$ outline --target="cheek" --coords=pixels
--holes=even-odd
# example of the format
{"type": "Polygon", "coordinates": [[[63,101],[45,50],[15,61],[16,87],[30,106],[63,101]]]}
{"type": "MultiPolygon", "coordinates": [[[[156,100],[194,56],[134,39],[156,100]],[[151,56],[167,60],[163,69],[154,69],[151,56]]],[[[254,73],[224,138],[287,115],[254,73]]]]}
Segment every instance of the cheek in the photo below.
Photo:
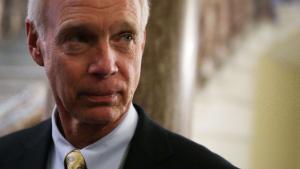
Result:
{"type": "Polygon", "coordinates": [[[136,88],[139,82],[141,70],[141,60],[137,60],[136,65],[134,69],[135,75],[134,77],[135,81],[135,86],[136,88]]]}
{"type": "Polygon", "coordinates": [[[139,56],[135,57],[132,61],[132,65],[131,63],[128,69],[129,71],[129,77],[131,80],[132,86],[131,86],[135,92],[135,90],[138,84],[140,76],[141,68],[141,56],[139,56]]]}
{"type": "Polygon", "coordinates": [[[141,64],[141,57],[134,52],[130,54],[132,55],[122,56],[124,57],[119,57],[118,65],[119,69],[122,79],[122,81],[124,81],[126,85],[126,88],[124,88],[125,95],[126,101],[131,100],[137,87],[139,80],[141,64]]]}
{"type": "Polygon", "coordinates": [[[66,58],[60,53],[54,50],[49,56],[52,57],[47,59],[45,66],[50,83],[54,93],[54,95],[65,107],[69,107],[67,105],[72,103],[76,96],[77,86],[80,82],[81,68],[80,63],[79,65],[74,62],[70,59],[66,58]]]}
{"type": "Polygon", "coordinates": [[[61,86],[61,92],[68,92],[66,93],[73,96],[71,97],[75,97],[77,90],[81,82],[83,70],[82,65],[79,64],[75,62],[75,63],[70,60],[60,60],[57,65],[56,72],[55,76],[57,81],[58,81],[61,86]]]}
{"type": "Polygon", "coordinates": [[[135,62],[135,69],[134,67],[136,74],[136,80],[138,84],[139,81],[141,70],[142,59],[143,51],[139,51],[138,53],[140,54],[136,57],[135,62]]]}

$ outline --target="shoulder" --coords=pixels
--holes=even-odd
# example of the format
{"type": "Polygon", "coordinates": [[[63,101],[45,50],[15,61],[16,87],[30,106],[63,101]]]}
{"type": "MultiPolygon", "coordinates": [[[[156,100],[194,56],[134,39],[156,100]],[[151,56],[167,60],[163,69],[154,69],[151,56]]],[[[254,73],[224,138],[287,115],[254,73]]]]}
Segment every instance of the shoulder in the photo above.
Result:
{"type": "Polygon", "coordinates": [[[197,169],[201,168],[220,169],[237,169],[235,167],[223,158],[205,147],[191,140],[180,135],[163,128],[154,122],[146,116],[142,108],[135,105],[137,110],[139,114],[139,122],[135,138],[140,144],[136,151],[150,152],[156,155],[150,156],[152,155],[147,156],[152,159],[158,159],[155,161],[161,161],[159,165],[163,168],[182,169],[182,168],[197,169]]]}
{"type": "Polygon", "coordinates": [[[37,139],[39,135],[45,134],[48,132],[49,132],[51,124],[50,120],[46,120],[46,121],[40,123],[30,128],[24,129],[10,134],[2,137],[0,139],[0,152],[2,152],[4,154],[10,153],[15,150],[26,147],[28,142],[30,142],[34,145],[34,141],[33,140],[37,139]]]}
{"type": "Polygon", "coordinates": [[[180,164],[182,167],[187,166],[197,166],[196,168],[200,166],[203,167],[215,169],[236,169],[236,167],[235,167],[226,160],[217,154],[211,151],[207,148],[180,135],[179,135],[167,130],[164,131],[167,133],[168,139],[173,151],[173,155],[169,158],[169,161],[174,161],[173,165],[177,164],[178,166],[177,161],[181,161],[180,164]]]}
{"type": "Polygon", "coordinates": [[[28,166],[28,168],[45,168],[42,167],[47,159],[47,155],[50,149],[51,143],[51,120],[46,121],[41,123],[33,127],[16,132],[0,138],[0,164],[1,168],[9,168],[14,169],[23,168],[24,166],[28,166]]]}

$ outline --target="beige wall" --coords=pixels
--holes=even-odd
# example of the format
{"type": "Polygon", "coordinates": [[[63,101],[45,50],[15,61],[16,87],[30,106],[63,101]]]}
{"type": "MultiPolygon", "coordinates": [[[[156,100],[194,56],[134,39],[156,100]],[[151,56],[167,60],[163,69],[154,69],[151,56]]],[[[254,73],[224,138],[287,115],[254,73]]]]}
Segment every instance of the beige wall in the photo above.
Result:
{"type": "Polygon", "coordinates": [[[293,33],[285,40],[276,44],[271,49],[261,61],[258,67],[258,76],[257,80],[256,101],[255,128],[253,150],[253,169],[300,169],[300,50],[299,46],[300,42],[300,31],[297,33],[293,33]]]}

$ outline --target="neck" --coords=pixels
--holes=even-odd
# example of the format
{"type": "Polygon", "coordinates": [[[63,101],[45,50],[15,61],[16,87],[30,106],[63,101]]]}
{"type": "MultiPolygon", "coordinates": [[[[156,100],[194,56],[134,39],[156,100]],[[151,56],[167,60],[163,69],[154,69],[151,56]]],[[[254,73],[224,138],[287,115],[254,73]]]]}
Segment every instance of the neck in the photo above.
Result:
{"type": "Polygon", "coordinates": [[[61,114],[63,113],[58,113],[58,115],[56,119],[57,121],[58,127],[60,131],[66,139],[67,140],[76,148],[81,149],[85,147],[94,143],[108,134],[120,124],[123,119],[124,119],[125,115],[124,115],[114,122],[113,122],[106,124],[105,124],[83,123],[78,121],[77,119],[68,118],[63,115],[61,114]]]}

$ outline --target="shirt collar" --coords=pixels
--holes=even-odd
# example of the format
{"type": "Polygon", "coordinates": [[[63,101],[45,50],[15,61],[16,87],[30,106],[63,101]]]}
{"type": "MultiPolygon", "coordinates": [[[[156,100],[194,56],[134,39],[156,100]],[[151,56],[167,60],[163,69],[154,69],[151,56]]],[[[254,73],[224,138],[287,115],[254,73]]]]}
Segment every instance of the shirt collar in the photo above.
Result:
{"type": "MultiPolygon", "coordinates": [[[[130,142],[134,134],[137,125],[138,117],[137,113],[133,105],[131,104],[126,116],[120,124],[112,131],[107,135],[102,138],[96,142],[80,150],[84,157],[86,161],[87,165],[89,169],[108,169],[106,168],[115,169],[120,168],[125,157],[130,142]]],[[[54,144],[54,165],[61,164],[61,167],[63,167],[65,157],[71,150],[75,149],[62,135],[57,126],[55,115],[57,113],[56,108],[52,114],[52,136],[54,144]]]]}

